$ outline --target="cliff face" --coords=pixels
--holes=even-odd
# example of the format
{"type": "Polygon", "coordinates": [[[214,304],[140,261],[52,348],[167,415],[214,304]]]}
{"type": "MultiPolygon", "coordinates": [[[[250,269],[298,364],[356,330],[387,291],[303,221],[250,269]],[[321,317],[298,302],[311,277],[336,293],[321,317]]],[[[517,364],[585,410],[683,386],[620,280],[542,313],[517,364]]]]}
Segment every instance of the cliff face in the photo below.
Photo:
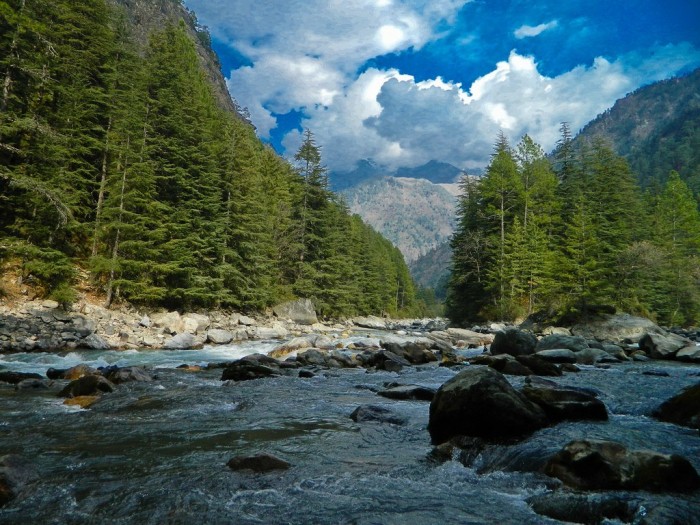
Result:
{"type": "Polygon", "coordinates": [[[218,58],[211,48],[208,33],[197,25],[196,16],[191,12],[178,0],[109,0],[112,4],[122,8],[131,27],[133,38],[144,52],[148,44],[150,34],[164,27],[168,24],[176,24],[183,20],[192,40],[195,44],[202,68],[213,87],[218,102],[221,107],[236,114],[242,120],[249,122],[242,114],[241,108],[231,96],[228,90],[225,79],[221,71],[221,66],[218,58]]]}

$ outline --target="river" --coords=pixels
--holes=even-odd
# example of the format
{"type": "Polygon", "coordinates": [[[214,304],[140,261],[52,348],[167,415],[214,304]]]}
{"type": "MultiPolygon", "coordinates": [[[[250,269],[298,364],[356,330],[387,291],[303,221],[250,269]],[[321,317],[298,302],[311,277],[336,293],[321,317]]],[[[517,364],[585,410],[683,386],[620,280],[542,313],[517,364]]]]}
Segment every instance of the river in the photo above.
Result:
{"type": "MultiPolygon", "coordinates": [[[[552,483],[540,473],[521,472],[525,456],[554,452],[574,438],[612,439],[628,446],[684,455],[700,471],[700,439],[696,431],[649,419],[650,411],[685,386],[697,383],[700,368],[672,363],[626,363],[605,368],[583,367],[582,372],[556,379],[562,384],[595,388],[608,408],[611,421],[565,423],[541,430],[516,447],[498,447],[481,455],[469,469],[456,460],[441,462],[430,459],[431,446],[427,428],[429,402],[393,401],[375,395],[387,381],[438,387],[458,371],[431,365],[408,368],[399,373],[359,369],[325,370],[308,379],[291,376],[222,384],[220,370],[189,372],[175,368],[183,363],[198,364],[228,361],[256,352],[268,353],[277,342],[248,343],[181,351],[90,351],[61,354],[13,354],[0,356],[0,370],[45,373],[49,367],[64,368],[78,364],[149,367],[158,378],[152,382],[122,384],[87,411],[64,406],[54,390],[18,392],[11,385],[0,383],[0,455],[18,454],[27,459],[39,477],[0,511],[0,524],[81,524],[85,523],[136,524],[297,524],[308,523],[391,524],[541,524],[562,523],[536,514],[525,500],[550,490],[552,483]],[[291,469],[264,474],[231,471],[225,464],[232,456],[270,453],[291,463],[291,469]],[[406,425],[355,422],[348,416],[362,403],[387,407],[406,419],[406,425]],[[652,370],[669,376],[643,374],[652,370]]],[[[671,505],[700,505],[697,495],[671,496],[671,505]]],[[[523,378],[508,378],[518,387],[523,378]]]]}

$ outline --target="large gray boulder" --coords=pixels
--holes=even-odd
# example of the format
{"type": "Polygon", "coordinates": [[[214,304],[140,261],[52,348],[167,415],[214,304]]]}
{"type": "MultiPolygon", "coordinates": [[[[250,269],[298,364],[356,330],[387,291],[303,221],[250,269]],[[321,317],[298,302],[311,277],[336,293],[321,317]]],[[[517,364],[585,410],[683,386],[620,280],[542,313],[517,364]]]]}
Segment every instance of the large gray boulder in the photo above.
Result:
{"type": "Polygon", "coordinates": [[[691,341],[674,333],[660,334],[649,333],[644,335],[639,342],[640,349],[646,351],[649,356],[655,359],[672,359],[679,350],[689,345],[691,341]]]}
{"type": "Polygon", "coordinates": [[[675,358],[680,361],[686,361],[696,363],[700,363],[700,346],[693,345],[685,347],[680,350],[676,353],[675,358]]]}
{"type": "Polygon", "coordinates": [[[383,330],[387,329],[387,325],[385,320],[379,317],[375,316],[368,316],[366,317],[357,317],[352,319],[353,324],[360,327],[368,328],[372,329],[383,330]]]}
{"type": "Polygon", "coordinates": [[[172,337],[172,338],[165,342],[164,347],[166,349],[194,349],[202,347],[202,343],[195,338],[195,336],[189,333],[181,333],[172,337]]]}
{"type": "Polygon", "coordinates": [[[465,370],[448,381],[440,387],[431,403],[428,429],[430,433],[433,444],[441,444],[456,436],[463,435],[493,439],[506,439],[525,435],[545,426],[547,421],[544,411],[511,386],[502,374],[488,367],[473,367],[465,370]]]}
{"type": "Polygon", "coordinates": [[[613,343],[630,342],[638,342],[645,334],[652,333],[662,334],[665,332],[650,320],[645,318],[633,316],[626,314],[609,314],[597,317],[594,319],[574,325],[571,329],[573,335],[581,336],[587,339],[596,339],[600,341],[608,341],[613,343]]]}
{"type": "Polygon", "coordinates": [[[273,307],[274,314],[279,318],[284,320],[288,319],[298,324],[305,325],[312,325],[318,322],[317,316],[313,302],[309,299],[300,299],[292,301],[286,302],[273,307]]]}
{"type": "Polygon", "coordinates": [[[559,479],[567,486],[580,490],[643,490],[659,492],[688,492],[700,488],[700,476],[688,460],[678,455],[667,455],[647,450],[628,451],[622,444],[610,441],[580,440],[571,442],[549,460],[545,468],[546,474],[559,479]]]}
{"type": "Polygon", "coordinates": [[[211,329],[207,331],[207,342],[214,344],[227,344],[231,342],[234,338],[234,334],[228,330],[222,329],[211,329]]]}
{"type": "Polygon", "coordinates": [[[515,356],[522,355],[528,355],[534,353],[538,341],[536,337],[531,333],[514,328],[510,328],[496,333],[490,348],[491,353],[495,355],[502,354],[507,354],[515,356]]]}

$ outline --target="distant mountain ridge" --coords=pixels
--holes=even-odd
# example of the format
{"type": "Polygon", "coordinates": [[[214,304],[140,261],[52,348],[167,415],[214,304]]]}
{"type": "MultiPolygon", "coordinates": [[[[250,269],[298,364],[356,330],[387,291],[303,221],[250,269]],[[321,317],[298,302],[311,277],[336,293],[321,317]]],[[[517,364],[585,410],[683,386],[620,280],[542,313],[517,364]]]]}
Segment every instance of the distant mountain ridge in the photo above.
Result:
{"type": "Polygon", "coordinates": [[[386,177],[422,179],[438,184],[447,184],[456,182],[464,171],[448,163],[432,160],[423,165],[411,168],[401,167],[394,171],[390,171],[368,159],[363,159],[357,163],[353,170],[346,172],[331,172],[329,177],[331,186],[334,190],[339,191],[356,186],[368,180],[386,177]]]}
{"type": "Polygon", "coordinates": [[[364,220],[398,247],[408,262],[413,261],[449,239],[453,231],[456,214],[456,196],[444,187],[424,179],[385,176],[365,181],[358,185],[341,191],[352,213],[360,215],[364,220]]]}

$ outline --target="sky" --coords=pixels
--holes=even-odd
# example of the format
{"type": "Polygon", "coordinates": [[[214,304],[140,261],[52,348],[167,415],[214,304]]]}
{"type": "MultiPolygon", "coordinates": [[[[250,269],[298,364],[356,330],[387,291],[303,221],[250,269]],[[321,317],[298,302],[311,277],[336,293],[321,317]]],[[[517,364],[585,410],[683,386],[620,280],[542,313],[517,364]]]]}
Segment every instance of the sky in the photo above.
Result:
{"type": "Polygon", "coordinates": [[[187,7],[195,12],[200,24],[208,27],[232,96],[249,112],[260,138],[272,144],[279,153],[290,158],[300,145],[303,129],[310,129],[322,151],[323,161],[333,171],[351,171],[359,160],[368,159],[389,169],[420,166],[433,159],[466,169],[486,166],[499,130],[515,145],[526,132],[548,152],[555,146],[561,122],[568,122],[574,133],[627,94],[649,83],[686,73],[700,66],[700,0],[186,0],[187,7]]]}

